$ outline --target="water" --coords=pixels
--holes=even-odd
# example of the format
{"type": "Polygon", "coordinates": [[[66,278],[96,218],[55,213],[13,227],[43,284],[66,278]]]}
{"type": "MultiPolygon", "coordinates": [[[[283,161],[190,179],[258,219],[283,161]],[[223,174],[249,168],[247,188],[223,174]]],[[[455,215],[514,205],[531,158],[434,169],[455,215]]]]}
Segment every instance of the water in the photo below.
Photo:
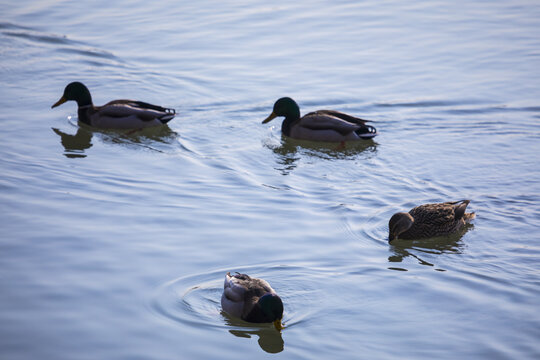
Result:
{"type": "Polygon", "coordinates": [[[416,359],[495,358],[540,358],[540,287],[538,229],[540,222],[540,87],[540,8],[534,1],[458,2],[257,2],[104,2],[22,1],[0,4],[0,77],[1,81],[0,186],[0,355],[6,359],[158,359],[315,358],[412,358],[416,359]],[[292,96],[304,112],[328,107],[376,120],[380,135],[373,141],[347,145],[345,149],[281,138],[279,121],[260,125],[280,96],[292,96]],[[77,125],[74,102],[50,110],[68,82],[84,81],[98,105],[117,98],[133,98],[175,108],[179,114],[167,127],[130,134],[120,131],[98,131],[77,125]],[[387,244],[388,217],[422,203],[469,198],[478,219],[462,234],[444,239],[387,244]],[[284,299],[286,328],[279,334],[269,326],[249,325],[221,313],[219,302],[225,271],[240,271],[267,279],[284,299]]]}

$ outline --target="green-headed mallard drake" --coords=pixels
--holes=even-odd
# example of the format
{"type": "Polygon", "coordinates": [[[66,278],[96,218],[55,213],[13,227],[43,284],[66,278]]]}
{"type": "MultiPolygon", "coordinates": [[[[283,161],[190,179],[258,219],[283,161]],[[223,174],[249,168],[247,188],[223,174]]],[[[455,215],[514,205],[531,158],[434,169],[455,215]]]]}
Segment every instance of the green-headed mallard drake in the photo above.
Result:
{"type": "Polygon", "coordinates": [[[286,117],[282,123],[282,133],[287,136],[292,138],[304,140],[331,142],[337,142],[352,141],[372,138],[377,135],[376,129],[372,126],[365,124],[370,121],[362,119],[347,114],[332,110],[320,110],[311,112],[300,118],[300,111],[299,107],[295,101],[288,97],[284,97],[277,100],[274,105],[272,113],[261,123],[266,123],[279,116],[286,117]]]}
{"type": "Polygon", "coordinates": [[[92,100],[89,90],[85,85],[79,82],[72,82],[66,86],[63,95],[51,108],[58,106],[69,100],[73,100],[77,102],[78,106],[78,117],[81,122],[97,128],[122,129],[135,129],[163,125],[175,117],[175,110],[143,102],[131,100],[113,100],[102,106],[94,106],[92,100]]]}
{"type": "Polygon", "coordinates": [[[232,275],[228,272],[225,277],[224,290],[221,300],[222,309],[230,315],[240,318],[245,321],[255,323],[267,323],[272,322],[278,331],[284,328],[281,322],[283,315],[283,304],[281,299],[268,283],[264,280],[251,277],[245,274],[240,274],[232,275]]]}
{"type": "Polygon", "coordinates": [[[467,206],[471,200],[463,200],[461,201],[430,204],[426,204],[415,207],[407,213],[401,212],[394,214],[389,221],[389,242],[398,238],[407,240],[440,236],[452,234],[462,229],[471,220],[475,218],[475,213],[465,213],[467,206]]]}

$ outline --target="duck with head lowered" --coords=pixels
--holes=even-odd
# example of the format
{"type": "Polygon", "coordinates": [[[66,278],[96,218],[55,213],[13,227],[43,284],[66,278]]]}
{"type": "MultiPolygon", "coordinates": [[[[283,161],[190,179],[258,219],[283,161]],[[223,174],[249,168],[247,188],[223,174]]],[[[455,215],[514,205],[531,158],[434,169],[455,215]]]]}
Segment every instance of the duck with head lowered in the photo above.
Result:
{"type": "Polygon", "coordinates": [[[292,99],[288,97],[284,97],[277,100],[274,105],[272,113],[262,122],[264,124],[279,116],[284,116],[285,118],[282,123],[282,133],[286,136],[296,139],[324,142],[337,142],[354,141],[364,139],[370,139],[377,135],[376,129],[372,126],[365,124],[371,120],[366,120],[359,118],[334,110],[320,110],[309,113],[301,117],[298,104],[292,99]]]}
{"type": "Polygon", "coordinates": [[[245,274],[240,274],[232,275],[228,272],[225,277],[224,290],[221,300],[222,309],[227,313],[232,316],[240,318],[245,321],[255,323],[273,323],[277,330],[281,330],[284,328],[281,322],[283,315],[283,304],[281,299],[270,285],[265,280],[251,277],[245,274]]]}
{"type": "Polygon", "coordinates": [[[415,207],[408,212],[400,212],[393,215],[389,221],[389,243],[398,238],[408,240],[449,235],[457,232],[463,229],[465,225],[475,218],[475,213],[467,213],[465,212],[470,200],[460,200],[462,201],[426,204],[415,207]]]}
{"type": "Polygon", "coordinates": [[[66,86],[63,95],[51,108],[56,107],[70,100],[76,101],[78,105],[78,117],[81,122],[87,125],[98,128],[117,129],[136,129],[163,125],[174,118],[176,113],[174,109],[167,108],[139,101],[129,100],[113,100],[102,106],[94,106],[88,88],[80,82],[72,82],[66,86]]]}

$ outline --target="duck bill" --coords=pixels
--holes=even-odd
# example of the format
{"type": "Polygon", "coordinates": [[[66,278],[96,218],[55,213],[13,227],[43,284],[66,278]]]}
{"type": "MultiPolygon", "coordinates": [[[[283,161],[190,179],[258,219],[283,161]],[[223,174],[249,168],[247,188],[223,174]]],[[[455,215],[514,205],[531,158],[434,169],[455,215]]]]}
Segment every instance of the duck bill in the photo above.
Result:
{"type": "Polygon", "coordinates": [[[281,320],[282,319],[278,319],[274,321],[273,324],[278,331],[280,331],[285,328],[282,323],[281,320]]]}
{"type": "Polygon", "coordinates": [[[66,102],[67,100],[63,95],[55,104],[50,107],[53,108],[54,108],[66,102]]]}
{"type": "Polygon", "coordinates": [[[262,124],[270,122],[272,120],[278,116],[273,112],[264,120],[263,120],[262,124]]]}

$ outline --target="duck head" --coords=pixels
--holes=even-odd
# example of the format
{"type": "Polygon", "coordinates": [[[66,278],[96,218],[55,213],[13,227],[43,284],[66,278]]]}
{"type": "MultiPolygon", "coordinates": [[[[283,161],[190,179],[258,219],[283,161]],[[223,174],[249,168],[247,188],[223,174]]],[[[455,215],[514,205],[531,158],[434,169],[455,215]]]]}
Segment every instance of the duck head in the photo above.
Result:
{"type": "Polygon", "coordinates": [[[273,119],[279,116],[283,116],[287,118],[297,119],[300,118],[300,112],[299,107],[295,101],[291,98],[287,97],[284,97],[277,100],[274,105],[272,113],[262,122],[263,124],[269,122],[273,119]]]}
{"type": "Polygon", "coordinates": [[[414,218],[408,213],[400,212],[393,215],[389,221],[388,227],[389,229],[389,242],[393,241],[393,240],[397,239],[400,234],[408,230],[412,226],[414,222],[414,218]]]}
{"type": "Polygon", "coordinates": [[[272,322],[278,331],[282,330],[284,328],[281,322],[283,315],[283,304],[281,298],[277,294],[269,293],[259,298],[258,303],[260,307],[262,312],[267,319],[272,322]]]}
{"type": "Polygon", "coordinates": [[[88,89],[85,85],[80,82],[72,82],[66,86],[62,97],[53,105],[50,107],[52,108],[56,107],[68,101],[72,100],[76,101],[79,107],[92,104],[92,101],[90,93],[88,89]]]}

